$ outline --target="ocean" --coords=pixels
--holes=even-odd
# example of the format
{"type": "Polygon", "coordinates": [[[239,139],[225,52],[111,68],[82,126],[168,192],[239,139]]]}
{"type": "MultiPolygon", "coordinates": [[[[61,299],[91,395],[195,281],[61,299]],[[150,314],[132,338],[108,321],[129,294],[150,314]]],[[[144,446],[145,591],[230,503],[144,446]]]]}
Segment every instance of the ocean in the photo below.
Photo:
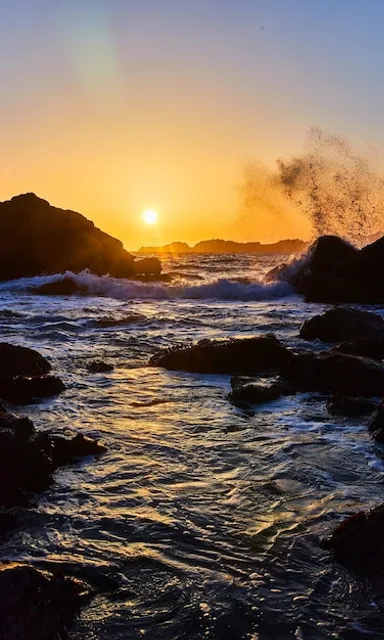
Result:
{"type": "Polygon", "coordinates": [[[320,640],[332,638],[384,638],[376,606],[367,586],[333,561],[321,542],[347,514],[379,504],[384,475],[383,450],[370,439],[364,418],[334,418],[327,413],[325,396],[310,393],[286,397],[262,406],[234,406],[228,399],[230,376],[189,374],[148,367],[149,358],[160,348],[210,338],[246,337],[273,333],[290,347],[322,348],[298,339],[301,322],[328,307],[304,303],[285,283],[265,284],[264,274],[288,256],[183,254],[163,257],[164,271],[174,276],[172,283],[146,284],[83,273],[72,277],[89,288],[90,296],[57,297],[35,296],[27,288],[53,280],[56,276],[14,281],[0,284],[0,318],[2,341],[33,347],[47,357],[68,388],[61,396],[31,406],[15,408],[15,412],[30,416],[38,429],[73,430],[102,439],[109,451],[97,459],[88,458],[56,472],[54,485],[23,511],[23,525],[1,545],[1,560],[19,560],[93,579],[106,586],[83,610],[71,633],[72,639],[146,640],[320,640]],[[89,374],[86,365],[99,358],[115,365],[113,373],[89,374]]]}

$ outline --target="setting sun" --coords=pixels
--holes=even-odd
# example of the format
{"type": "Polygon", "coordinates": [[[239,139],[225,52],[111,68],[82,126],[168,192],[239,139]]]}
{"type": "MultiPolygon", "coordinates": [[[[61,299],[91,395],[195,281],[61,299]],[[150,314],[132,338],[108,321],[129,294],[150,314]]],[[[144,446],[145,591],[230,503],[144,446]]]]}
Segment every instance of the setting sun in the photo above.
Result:
{"type": "Polygon", "coordinates": [[[158,214],[156,210],[151,209],[147,209],[146,211],[145,209],[142,215],[144,222],[149,225],[153,225],[157,223],[158,221],[158,214]]]}

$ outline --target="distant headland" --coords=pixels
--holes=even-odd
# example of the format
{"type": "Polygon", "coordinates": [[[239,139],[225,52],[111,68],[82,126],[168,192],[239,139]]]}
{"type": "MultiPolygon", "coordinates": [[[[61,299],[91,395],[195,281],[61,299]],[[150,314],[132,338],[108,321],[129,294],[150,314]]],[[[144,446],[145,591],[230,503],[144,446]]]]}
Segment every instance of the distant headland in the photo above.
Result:
{"type": "Polygon", "coordinates": [[[217,239],[213,239],[200,242],[193,246],[189,246],[186,242],[174,242],[163,246],[155,247],[144,247],[140,248],[139,253],[231,253],[300,253],[306,249],[309,244],[299,239],[291,239],[281,240],[275,243],[269,244],[262,244],[258,242],[248,242],[244,243],[227,240],[217,239]]]}

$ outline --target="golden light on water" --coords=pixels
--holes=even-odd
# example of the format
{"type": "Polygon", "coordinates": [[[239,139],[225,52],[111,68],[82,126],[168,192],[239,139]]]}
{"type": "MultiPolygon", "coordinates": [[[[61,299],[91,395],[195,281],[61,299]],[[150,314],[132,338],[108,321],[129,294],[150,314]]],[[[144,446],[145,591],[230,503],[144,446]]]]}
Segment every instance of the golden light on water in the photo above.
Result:
{"type": "Polygon", "coordinates": [[[144,222],[149,225],[153,225],[157,224],[158,220],[158,214],[156,210],[152,209],[147,209],[143,211],[142,217],[144,222]]]}

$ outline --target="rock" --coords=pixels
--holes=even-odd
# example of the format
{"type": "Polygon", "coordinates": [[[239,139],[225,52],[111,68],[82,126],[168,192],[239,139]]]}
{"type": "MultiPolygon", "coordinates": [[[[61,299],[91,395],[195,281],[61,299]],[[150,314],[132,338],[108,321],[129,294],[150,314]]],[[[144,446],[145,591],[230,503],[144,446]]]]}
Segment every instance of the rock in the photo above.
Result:
{"type": "Polygon", "coordinates": [[[58,395],[66,389],[65,385],[59,377],[53,376],[42,376],[38,377],[27,378],[23,377],[16,377],[11,380],[0,383],[0,398],[7,402],[20,405],[29,404],[47,397],[58,395]]]}
{"type": "Polygon", "coordinates": [[[2,342],[0,345],[0,382],[6,381],[18,376],[38,376],[48,374],[51,369],[49,362],[40,354],[32,349],[2,342]]]}
{"type": "Polygon", "coordinates": [[[85,285],[80,285],[72,279],[68,277],[66,277],[53,281],[37,287],[31,287],[27,290],[32,294],[39,295],[65,296],[76,295],[85,295],[88,293],[88,289],[85,285]]]}
{"type": "Polygon", "coordinates": [[[114,277],[131,277],[134,273],[133,256],[124,249],[121,242],[96,228],[93,223],[78,213],[53,207],[46,201],[30,193],[15,197],[8,201],[0,203],[0,280],[64,273],[70,271],[77,273],[87,269],[98,275],[108,274],[114,277]]]}
{"type": "Polygon", "coordinates": [[[156,257],[149,257],[133,261],[133,265],[135,274],[140,275],[154,275],[159,276],[162,270],[162,266],[160,260],[156,257]]]}
{"type": "Polygon", "coordinates": [[[384,360],[384,338],[364,338],[345,342],[343,342],[334,348],[334,351],[347,354],[365,357],[378,361],[384,360]]]}
{"type": "Polygon", "coordinates": [[[66,438],[56,435],[50,435],[53,447],[52,456],[53,463],[55,467],[70,464],[76,461],[80,457],[100,455],[107,450],[105,446],[101,444],[96,440],[90,438],[79,433],[70,438],[66,438]]]}
{"type": "Polygon", "coordinates": [[[349,517],[336,527],[329,539],[325,542],[325,546],[333,551],[334,559],[351,570],[376,582],[384,586],[384,549],[382,533],[384,528],[384,505],[381,505],[368,512],[359,512],[349,517]]]}
{"type": "Polygon", "coordinates": [[[80,456],[100,454],[106,449],[96,441],[85,437],[79,434],[69,439],[46,432],[37,432],[32,422],[27,418],[19,418],[1,408],[0,413],[0,505],[8,507],[26,504],[34,493],[44,490],[51,484],[53,473],[59,465],[71,463],[80,456]]]}
{"type": "Polygon", "coordinates": [[[343,240],[335,236],[325,236],[318,239],[310,249],[306,258],[295,272],[286,271],[288,280],[298,292],[304,295],[306,302],[341,303],[384,304],[384,282],[381,276],[381,268],[384,258],[384,238],[382,238],[360,250],[360,251],[343,240]]]}
{"type": "Polygon", "coordinates": [[[229,394],[229,398],[232,402],[237,403],[263,404],[277,400],[282,396],[290,392],[290,388],[286,381],[276,380],[271,383],[264,384],[239,377],[231,378],[231,384],[232,390],[229,394]]]}
{"type": "Polygon", "coordinates": [[[166,350],[154,355],[149,362],[150,366],[159,366],[167,369],[198,373],[234,374],[238,373],[248,374],[275,371],[284,364],[288,362],[292,356],[291,351],[286,348],[273,336],[246,338],[218,341],[204,340],[194,345],[166,350]]]}
{"type": "Polygon", "coordinates": [[[363,416],[374,412],[377,406],[376,403],[366,398],[360,397],[356,397],[336,396],[329,399],[327,403],[327,409],[330,414],[348,417],[352,417],[363,416]]]}
{"type": "Polygon", "coordinates": [[[55,574],[37,569],[32,566],[12,563],[0,566],[0,589],[1,593],[0,606],[0,636],[2,640],[63,640],[69,637],[67,630],[83,603],[87,594],[87,588],[77,579],[66,577],[59,573],[55,574]]]}
{"type": "Polygon", "coordinates": [[[334,307],[321,315],[317,315],[305,321],[300,330],[300,337],[306,340],[314,340],[319,339],[326,342],[338,342],[366,338],[384,338],[384,321],[379,315],[365,311],[355,310],[350,308],[338,307],[334,307]]]}
{"type": "Polygon", "coordinates": [[[382,397],[384,393],[384,366],[374,361],[356,356],[342,354],[330,351],[319,353],[303,353],[292,357],[281,369],[281,377],[286,380],[298,391],[312,391],[329,393],[342,396],[382,397]]]}
{"type": "Polygon", "coordinates": [[[91,373],[95,374],[100,373],[106,373],[111,372],[114,370],[114,366],[111,364],[101,360],[97,360],[92,362],[87,365],[87,370],[91,373]]]}
{"type": "Polygon", "coordinates": [[[282,263],[270,269],[264,276],[264,281],[268,283],[276,282],[277,281],[288,280],[289,267],[289,263],[282,263]]]}
{"type": "Polygon", "coordinates": [[[372,419],[368,427],[370,433],[375,440],[380,444],[384,444],[384,402],[382,402],[377,409],[372,417],[372,419]]]}

